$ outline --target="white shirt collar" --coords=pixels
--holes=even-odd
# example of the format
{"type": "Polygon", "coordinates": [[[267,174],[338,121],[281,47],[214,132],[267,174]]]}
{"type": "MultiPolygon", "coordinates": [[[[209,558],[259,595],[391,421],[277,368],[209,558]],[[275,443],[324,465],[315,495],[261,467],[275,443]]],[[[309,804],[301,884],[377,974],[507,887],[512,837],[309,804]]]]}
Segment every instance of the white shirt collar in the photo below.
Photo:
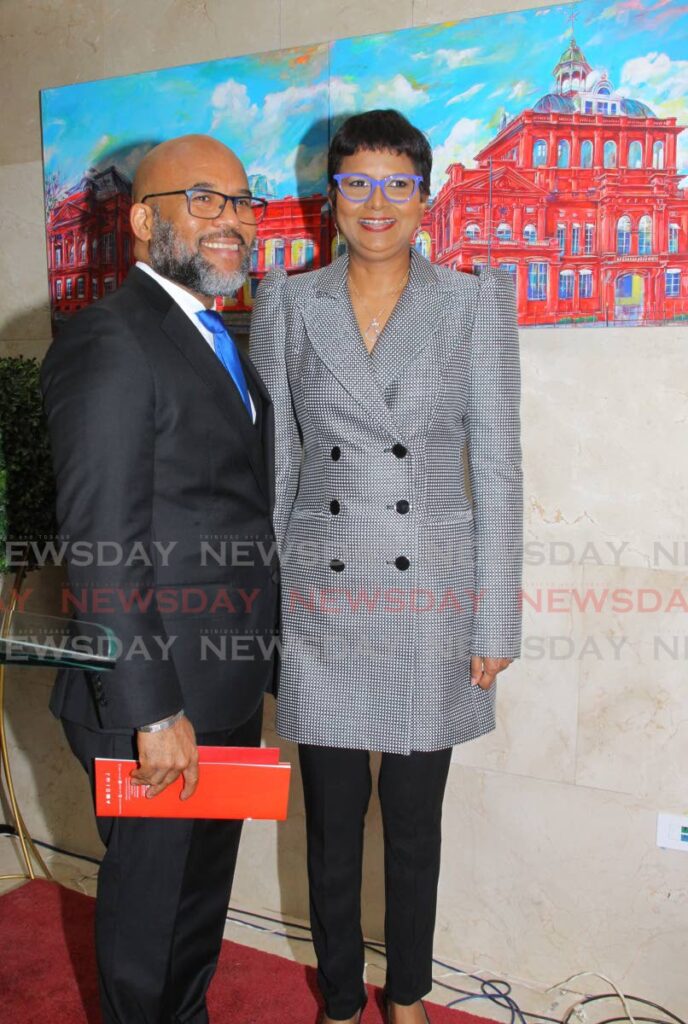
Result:
{"type": "MultiPolygon", "coordinates": [[[[136,266],[154,279],[172,298],[189,318],[211,348],[215,353],[215,346],[214,335],[202,323],[195,314],[207,308],[200,301],[189,292],[174,282],[157,273],[150,265],[142,261],[136,261],[136,266]]],[[[252,417],[254,424],[256,421],[256,410],[254,401],[249,388],[249,397],[251,404],[252,417]]]]}

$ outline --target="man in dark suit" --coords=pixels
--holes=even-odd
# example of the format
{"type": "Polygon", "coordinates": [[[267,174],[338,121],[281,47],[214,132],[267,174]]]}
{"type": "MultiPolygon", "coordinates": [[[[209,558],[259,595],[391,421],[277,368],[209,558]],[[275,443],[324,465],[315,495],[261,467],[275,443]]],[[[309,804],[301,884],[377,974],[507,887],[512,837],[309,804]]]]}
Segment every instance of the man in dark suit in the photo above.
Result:
{"type": "MultiPolygon", "coordinates": [[[[91,774],[94,757],[135,757],[140,762],[134,776],[152,798],[173,782],[187,799],[197,785],[197,744],[249,746],[260,742],[263,693],[272,687],[278,581],[272,528],[274,423],[269,396],[251,362],[239,352],[211,307],[215,295],[234,293],[246,278],[250,251],[264,206],[252,197],[245,172],[237,156],[213,138],[195,135],[162,143],[144,158],[135,179],[131,218],[137,262],[121,289],[75,316],[60,333],[44,360],[42,381],[57,483],[59,530],[68,547],[69,583],[81,619],[107,625],[117,635],[119,656],[114,670],[91,677],[75,669],[60,672],[50,703],[75,754],[91,774]]],[[[206,993],[219,953],[241,830],[239,821],[122,818],[97,821],[106,849],[99,876],[95,934],[105,1024],[207,1024],[206,993]]]]}

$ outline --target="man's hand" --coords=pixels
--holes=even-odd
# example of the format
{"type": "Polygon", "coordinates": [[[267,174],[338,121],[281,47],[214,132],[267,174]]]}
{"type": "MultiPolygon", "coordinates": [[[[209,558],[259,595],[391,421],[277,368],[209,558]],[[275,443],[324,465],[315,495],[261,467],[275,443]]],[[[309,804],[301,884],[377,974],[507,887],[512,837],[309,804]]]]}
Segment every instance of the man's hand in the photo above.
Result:
{"type": "Polygon", "coordinates": [[[183,717],[167,729],[153,733],[137,732],[138,753],[140,765],[131,774],[132,781],[138,785],[146,785],[150,787],[146,794],[147,798],[154,798],[182,774],[185,784],[181,794],[181,800],[188,799],[195,791],[198,781],[198,754],[194,729],[188,718],[183,717]]]}
{"type": "Polygon", "coordinates": [[[494,682],[498,673],[502,671],[510,665],[513,659],[501,658],[483,658],[479,656],[471,656],[471,686],[477,685],[484,689],[489,689],[494,682]]]}

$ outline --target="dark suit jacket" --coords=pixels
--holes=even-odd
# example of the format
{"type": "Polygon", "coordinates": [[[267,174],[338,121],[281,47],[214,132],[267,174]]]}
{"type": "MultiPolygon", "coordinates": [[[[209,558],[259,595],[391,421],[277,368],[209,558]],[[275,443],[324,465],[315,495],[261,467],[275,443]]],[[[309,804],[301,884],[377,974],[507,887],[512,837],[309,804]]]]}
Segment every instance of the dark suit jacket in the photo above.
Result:
{"type": "Polygon", "coordinates": [[[236,727],[248,718],[273,682],[278,580],[271,516],[274,498],[274,421],[270,398],[249,359],[241,357],[257,412],[257,424],[253,426],[231,378],[187,315],[151,277],[134,267],[120,290],[71,318],[50,348],[42,367],[42,382],[57,484],[57,515],[61,539],[67,541],[70,590],[79,619],[107,625],[118,637],[122,652],[114,670],[91,677],[75,669],[59,672],[50,704],[54,714],[95,727],[129,729],[161,719],[183,707],[198,731],[236,727]]]}

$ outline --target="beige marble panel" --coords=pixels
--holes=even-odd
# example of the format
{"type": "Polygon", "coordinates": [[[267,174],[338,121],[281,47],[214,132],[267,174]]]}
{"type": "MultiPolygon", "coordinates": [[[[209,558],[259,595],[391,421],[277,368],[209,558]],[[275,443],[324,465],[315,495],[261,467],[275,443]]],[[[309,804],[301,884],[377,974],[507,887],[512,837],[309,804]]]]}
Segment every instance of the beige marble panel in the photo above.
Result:
{"type": "Polygon", "coordinates": [[[100,77],[103,73],[101,0],[69,0],[68,4],[61,0],[4,0],[0,5],[0,92],[3,102],[3,130],[0,139],[0,164],[15,164],[38,159],[41,152],[39,90],[100,77]]]}
{"type": "Polygon", "coordinates": [[[615,636],[620,655],[597,663],[593,658],[582,666],[579,708],[576,780],[579,784],[633,794],[660,810],[687,811],[686,780],[688,776],[688,706],[686,702],[686,665],[688,657],[688,570],[672,572],[633,568],[620,570],[589,568],[585,569],[585,590],[615,604],[619,610],[602,616],[589,607],[581,616],[591,631],[596,618],[606,622],[609,634],[615,636]],[[621,610],[628,604],[632,610],[621,610]]]}
{"type": "Polygon", "coordinates": [[[103,31],[102,54],[105,75],[116,76],[280,48],[280,0],[253,0],[249,5],[236,0],[136,0],[113,0],[103,5],[103,31]]]}
{"type": "Polygon", "coordinates": [[[344,3],[340,0],[282,0],[282,46],[291,46],[328,41],[341,38],[385,32],[406,28],[412,25],[413,0],[401,0],[393,4],[371,4],[361,0],[354,0],[344,3]]]}
{"type": "Polygon", "coordinates": [[[654,541],[683,540],[688,489],[684,455],[677,443],[688,413],[688,389],[684,386],[686,327],[676,326],[632,329],[522,330],[521,335],[523,386],[523,435],[527,541],[547,544],[559,540],[574,544],[574,557],[580,562],[599,560],[606,564],[662,566],[654,553],[654,541]],[[584,546],[593,543],[593,552],[584,546]],[[614,556],[613,545],[621,552],[614,556]]]}
{"type": "Polygon", "coordinates": [[[509,0],[478,0],[472,3],[467,0],[413,0],[413,25],[425,25],[443,22],[457,21],[504,12],[508,12],[546,6],[541,0],[520,0],[515,4],[509,0]]]}
{"type": "MultiPolygon", "coordinates": [[[[625,991],[659,1002],[680,1015],[688,1012],[688,990],[685,985],[684,952],[688,945],[686,858],[682,853],[655,848],[655,808],[622,794],[463,768],[455,764],[451,770],[445,809],[436,953],[467,968],[485,969],[492,976],[542,985],[555,984],[577,971],[592,970],[608,975],[625,991]]],[[[584,989],[601,993],[607,986],[586,978],[584,989]]]]}
{"type": "Polygon", "coordinates": [[[47,261],[41,163],[37,160],[30,163],[0,165],[0,219],[3,224],[3,243],[0,247],[0,279],[3,283],[0,305],[0,342],[15,347],[6,349],[7,354],[19,354],[17,343],[27,343],[27,350],[19,349],[26,354],[32,354],[37,340],[49,340],[51,335],[48,299],[47,261]]]}
{"type": "Polygon", "coordinates": [[[581,586],[582,572],[579,566],[558,566],[547,565],[526,568],[523,581],[524,601],[522,654],[497,680],[497,729],[485,736],[458,746],[454,750],[453,761],[458,764],[568,782],[574,782],[578,696],[581,651],[585,642],[578,617],[567,609],[570,605],[566,595],[581,586]]]}

